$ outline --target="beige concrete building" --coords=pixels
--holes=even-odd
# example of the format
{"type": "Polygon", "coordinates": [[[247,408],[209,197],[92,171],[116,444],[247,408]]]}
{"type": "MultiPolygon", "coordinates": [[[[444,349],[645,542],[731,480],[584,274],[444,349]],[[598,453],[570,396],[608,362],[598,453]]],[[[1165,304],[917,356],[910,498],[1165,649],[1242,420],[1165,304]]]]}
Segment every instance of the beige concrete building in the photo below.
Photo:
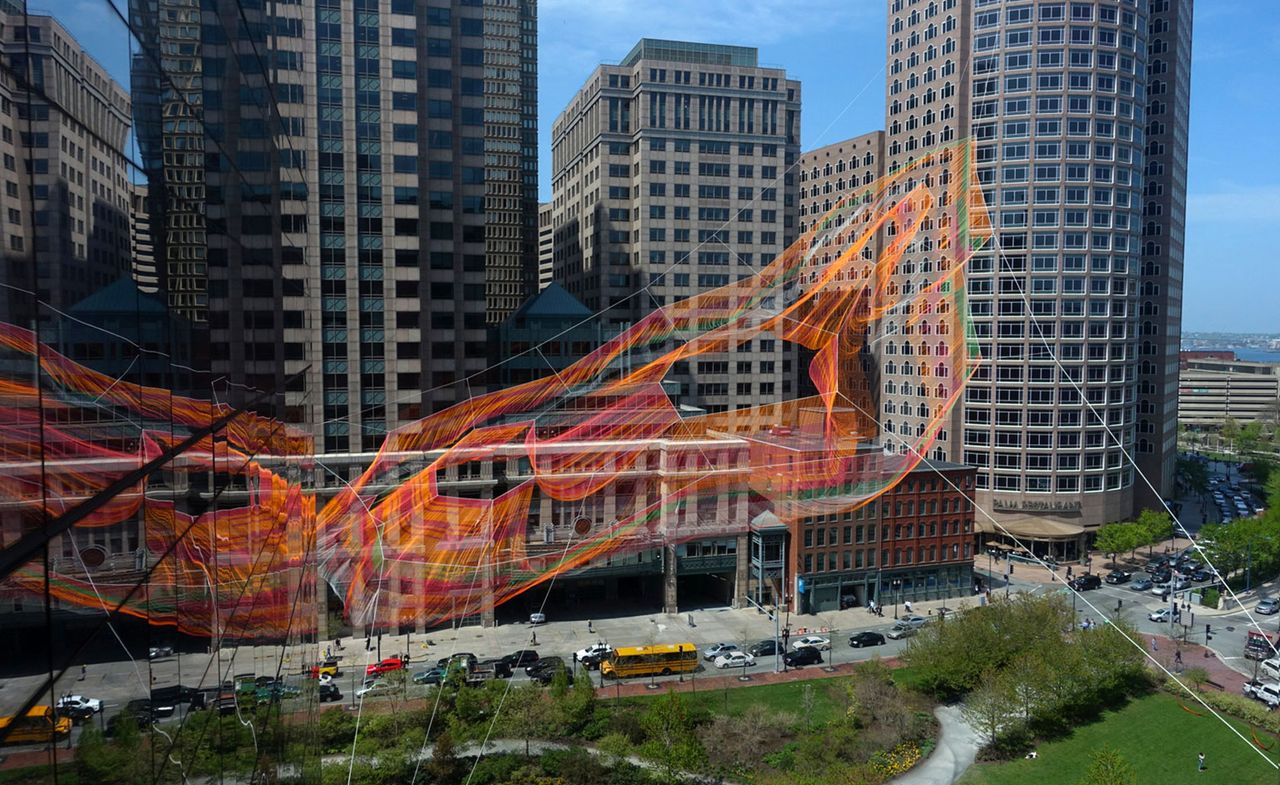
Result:
{"type": "Polygon", "coordinates": [[[1276,422],[1280,415],[1280,364],[1201,357],[1184,357],[1178,379],[1178,423],[1195,427],[1218,427],[1230,418],[1242,423],[1263,421],[1276,422]]]}
{"type": "MultiPolygon", "coordinates": [[[[40,302],[62,310],[131,273],[130,204],[131,186],[125,147],[130,124],[130,95],[92,58],[58,21],[48,16],[0,13],[0,120],[0,179],[4,180],[0,196],[0,263],[4,280],[27,291],[34,291],[40,302]]],[[[30,295],[10,288],[4,296],[8,307],[1,320],[28,326],[37,313],[30,295]]],[[[53,319],[53,312],[41,307],[39,317],[53,319]]]]}
{"type": "Polygon", "coordinates": [[[540,291],[553,281],[553,258],[554,254],[553,231],[553,211],[551,202],[539,203],[538,218],[538,290],[540,291]]]}
{"type": "MultiPolygon", "coordinates": [[[[751,276],[791,243],[796,235],[796,175],[791,169],[799,157],[801,85],[779,68],[760,67],[755,48],[642,39],[618,65],[600,65],[552,125],[554,278],[613,327],[636,322],[653,309],[751,276]]],[[[706,357],[674,371],[685,401],[712,413],[792,396],[796,363],[779,338],[763,338],[745,343],[726,356],[706,357]]]]}
{"type": "MultiPolygon", "coordinates": [[[[969,263],[968,288],[974,330],[984,359],[935,452],[977,467],[977,500],[1006,530],[1034,541],[1059,541],[1069,556],[1085,532],[1103,523],[1127,518],[1148,500],[1134,494],[1141,481],[1131,461],[1135,459],[1159,492],[1168,488],[1173,415],[1167,345],[1180,323],[1181,226],[1185,187],[1186,58],[1190,43],[1191,2],[976,2],[972,0],[889,0],[885,167],[890,172],[939,144],[970,136],[976,141],[975,167],[995,228],[994,241],[969,263]],[[1139,439],[1139,372],[1144,376],[1143,437],[1139,439]],[[1142,213],[1161,213],[1160,226],[1145,226],[1142,213]],[[1166,135],[1149,143],[1148,132],[1166,135]]],[[[920,427],[911,381],[885,373],[881,387],[881,421],[889,434],[920,427]]],[[[937,252],[919,248],[899,266],[898,285],[919,287],[930,282],[940,260],[937,252]]],[[[882,357],[902,347],[891,314],[882,337],[882,357]]]]}

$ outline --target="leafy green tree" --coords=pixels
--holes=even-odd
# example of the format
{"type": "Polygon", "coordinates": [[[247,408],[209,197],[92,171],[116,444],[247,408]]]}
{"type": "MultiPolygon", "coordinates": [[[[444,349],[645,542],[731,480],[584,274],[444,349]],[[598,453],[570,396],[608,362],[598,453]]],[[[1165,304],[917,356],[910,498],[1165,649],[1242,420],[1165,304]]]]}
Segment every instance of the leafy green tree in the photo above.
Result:
{"type": "Polygon", "coordinates": [[[499,720],[504,731],[526,741],[526,755],[530,754],[530,740],[541,733],[546,734],[550,729],[552,714],[552,705],[548,697],[536,682],[527,682],[509,689],[499,720]]]}
{"type": "Polygon", "coordinates": [[[1148,509],[1144,509],[1139,515],[1136,524],[1143,534],[1146,544],[1152,547],[1169,539],[1173,534],[1173,522],[1171,517],[1167,512],[1148,509]]]}
{"type": "Polygon", "coordinates": [[[1137,547],[1134,541],[1135,532],[1133,524],[1123,523],[1110,523],[1099,527],[1095,541],[1095,546],[1104,553],[1117,554],[1131,550],[1137,547]]]}
{"type": "Polygon", "coordinates": [[[694,725],[683,698],[673,690],[669,690],[666,695],[652,702],[641,717],[641,725],[645,732],[646,740],[641,748],[644,754],[662,765],[669,779],[673,779],[681,772],[697,771],[705,759],[705,753],[694,732],[694,725]]]}
{"type": "Polygon", "coordinates": [[[1105,747],[1092,755],[1090,765],[1080,785],[1136,785],[1137,781],[1136,771],[1115,749],[1105,747]]]}

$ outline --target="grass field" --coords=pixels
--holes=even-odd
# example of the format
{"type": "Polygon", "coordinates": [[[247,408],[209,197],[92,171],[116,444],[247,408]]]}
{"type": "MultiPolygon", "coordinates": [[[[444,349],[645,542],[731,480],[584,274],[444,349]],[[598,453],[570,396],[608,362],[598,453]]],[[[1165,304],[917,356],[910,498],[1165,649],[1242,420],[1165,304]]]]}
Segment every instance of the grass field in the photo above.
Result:
{"type": "MultiPolygon", "coordinates": [[[[743,687],[698,689],[692,693],[680,693],[691,711],[706,711],[713,714],[741,715],[748,707],[758,704],[767,706],[774,711],[803,715],[804,685],[809,684],[813,689],[812,719],[815,723],[824,722],[829,719],[838,711],[834,696],[843,690],[847,677],[743,687]]],[[[659,690],[652,696],[623,699],[621,706],[633,705],[642,707],[666,692],[659,690]]]]}
{"type": "MultiPolygon", "coordinates": [[[[1007,763],[974,765],[959,781],[959,785],[1079,785],[1094,751],[1107,744],[1118,751],[1138,772],[1138,783],[1192,783],[1242,785],[1274,785],[1280,781],[1280,774],[1266,760],[1280,762],[1280,745],[1274,737],[1258,734],[1263,744],[1274,745],[1265,760],[1257,748],[1238,737],[1200,706],[1191,706],[1205,715],[1198,717],[1183,710],[1175,697],[1161,693],[1138,699],[1118,711],[1107,713],[1100,721],[1077,728],[1070,737],[1038,746],[1037,760],[1019,760],[1007,763]],[[1206,754],[1207,771],[1197,773],[1197,752],[1206,754]]],[[[1249,740],[1250,729],[1242,723],[1232,723],[1249,740]]]]}

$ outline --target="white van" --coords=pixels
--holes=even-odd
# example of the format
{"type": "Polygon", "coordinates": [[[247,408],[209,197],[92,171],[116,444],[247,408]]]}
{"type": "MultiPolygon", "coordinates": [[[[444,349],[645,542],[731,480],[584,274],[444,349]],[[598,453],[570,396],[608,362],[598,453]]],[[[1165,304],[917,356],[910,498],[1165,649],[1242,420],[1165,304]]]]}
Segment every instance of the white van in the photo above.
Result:
{"type": "Polygon", "coordinates": [[[1280,657],[1264,660],[1260,665],[1260,676],[1264,676],[1269,679],[1280,681],[1280,657]]]}

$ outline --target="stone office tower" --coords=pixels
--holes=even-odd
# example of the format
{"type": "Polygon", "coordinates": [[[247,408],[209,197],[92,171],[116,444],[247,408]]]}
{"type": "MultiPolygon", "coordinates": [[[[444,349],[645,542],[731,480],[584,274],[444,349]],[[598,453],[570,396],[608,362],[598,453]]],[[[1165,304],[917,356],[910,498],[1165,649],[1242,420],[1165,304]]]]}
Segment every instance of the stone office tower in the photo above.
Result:
{"type": "MultiPolygon", "coordinates": [[[[795,240],[796,173],[791,170],[799,155],[800,85],[781,69],[760,66],[755,48],[642,39],[618,65],[599,65],[555,122],[552,131],[554,278],[613,328],[637,321],[653,309],[751,276],[795,240]]],[[[794,353],[778,338],[758,338],[725,355],[704,358],[672,373],[682,387],[681,400],[711,413],[793,397],[796,380],[794,353]]]]}
{"type": "Polygon", "coordinates": [[[310,367],[289,389],[279,415],[309,427],[326,453],[376,449],[387,430],[468,397],[490,360],[485,330],[510,314],[536,285],[537,239],[536,101],[536,6],[533,0],[309,0],[244,8],[230,0],[134,0],[130,14],[147,51],[135,59],[135,80],[151,92],[137,121],[151,186],[157,260],[171,307],[206,327],[214,378],[226,378],[232,399],[240,386],[281,390],[292,373],[310,367]],[[183,53],[160,61],[157,51],[183,53]]]}
{"type": "MultiPolygon", "coordinates": [[[[1170,487],[1176,401],[1176,356],[1180,291],[1191,2],[1149,0],[1022,2],[967,0],[888,0],[886,155],[889,172],[937,144],[972,136],[976,144],[975,166],[993,219],[994,241],[969,263],[968,291],[975,333],[984,358],[936,453],[978,467],[977,499],[1007,530],[1073,556],[1086,529],[1128,517],[1154,501],[1141,495],[1130,455],[1160,491],[1170,487]]],[[[887,442],[922,423],[902,352],[920,352],[922,337],[889,320],[883,342],[881,416],[887,442]]],[[[918,288],[937,272],[938,253],[920,250],[904,258],[898,284],[918,288]]]]}

